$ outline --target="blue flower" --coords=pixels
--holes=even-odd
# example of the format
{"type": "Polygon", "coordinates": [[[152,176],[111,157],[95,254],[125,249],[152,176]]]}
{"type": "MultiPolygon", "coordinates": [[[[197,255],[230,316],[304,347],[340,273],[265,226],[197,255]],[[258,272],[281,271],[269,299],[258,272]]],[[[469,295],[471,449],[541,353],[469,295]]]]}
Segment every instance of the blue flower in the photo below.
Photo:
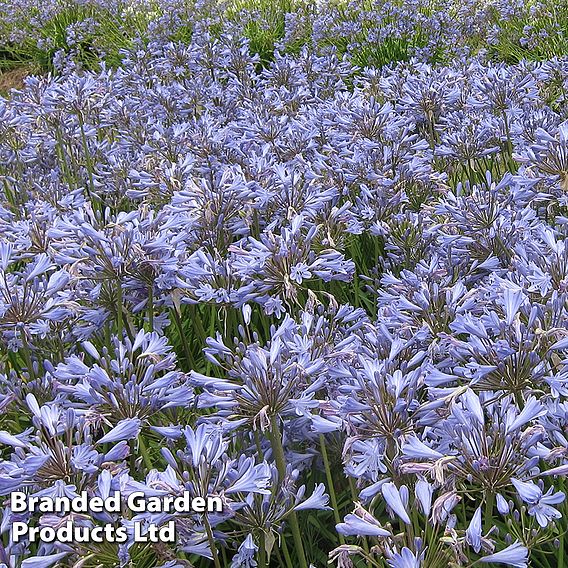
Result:
{"type": "Polygon", "coordinates": [[[408,497],[408,489],[403,485],[399,490],[394,483],[390,482],[385,484],[381,488],[382,494],[387,504],[393,512],[397,514],[406,524],[411,524],[411,521],[406,509],[408,497]]]}
{"type": "Polygon", "coordinates": [[[418,555],[414,553],[407,547],[403,547],[400,552],[393,553],[388,560],[388,564],[390,568],[421,568],[423,563],[424,553],[418,555]]]}
{"type": "Polygon", "coordinates": [[[528,552],[527,548],[518,542],[516,542],[500,551],[490,555],[482,557],[479,561],[483,563],[488,563],[505,564],[517,568],[527,568],[528,564],[528,552]]]}
{"type": "Polygon", "coordinates": [[[336,525],[337,532],[346,536],[368,536],[385,537],[390,536],[390,532],[381,527],[380,523],[368,512],[360,506],[358,506],[353,514],[346,515],[344,522],[336,525]]]}
{"type": "Polygon", "coordinates": [[[138,419],[125,419],[121,421],[105,435],[98,440],[98,444],[102,444],[106,443],[132,439],[138,437],[141,427],[141,421],[138,419]]]}
{"type": "Polygon", "coordinates": [[[476,553],[479,553],[481,549],[482,523],[482,511],[481,507],[478,507],[475,512],[469,525],[466,531],[466,542],[473,548],[476,553]]]}
{"type": "Polygon", "coordinates": [[[257,564],[255,557],[258,550],[258,546],[254,542],[252,535],[248,534],[244,541],[240,545],[237,553],[233,558],[230,565],[230,568],[255,568],[257,564]]]}
{"type": "Polygon", "coordinates": [[[68,552],[60,552],[62,553],[51,554],[39,556],[31,557],[24,559],[21,565],[24,568],[48,568],[56,563],[63,558],[68,555],[68,552]]]}

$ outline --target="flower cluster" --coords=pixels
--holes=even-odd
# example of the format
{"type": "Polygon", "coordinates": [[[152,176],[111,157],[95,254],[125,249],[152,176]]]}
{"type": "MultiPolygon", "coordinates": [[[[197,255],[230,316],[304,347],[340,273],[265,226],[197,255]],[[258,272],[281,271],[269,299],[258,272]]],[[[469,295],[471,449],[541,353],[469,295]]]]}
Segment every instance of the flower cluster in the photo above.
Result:
{"type": "Polygon", "coordinates": [[[120,63],[124,50],[153,41],[191,41],[203,34],[218,37],[224,33],[250,39],[252,49],[264,64],[272,60],[275,46],[294,53],[308,45],[321,55],[336,50],[358,66],[378,66],[415,57],[426,62],[444,62],[455,56],[473,53],[517,61],[526,56],[545,58],[566,53],[567,44],[564,29],[564,12],[551,0],[532,2],[492,0],[485,2],[473,0],[409,0],[401,4],[390,0],[355,0],[337,3],[333,0],[320,0],[315,5],[307,0],[266,3],[260,0],[241,2],[237,0],[163,0],[156,2],[149,0],[47,0],[40,4],[29,0],[0,0],[0,57],[9,60],[29,60],[53,70],[72,71],[82,67],[97,68],[101,61],[114,65],[120,63]]]}

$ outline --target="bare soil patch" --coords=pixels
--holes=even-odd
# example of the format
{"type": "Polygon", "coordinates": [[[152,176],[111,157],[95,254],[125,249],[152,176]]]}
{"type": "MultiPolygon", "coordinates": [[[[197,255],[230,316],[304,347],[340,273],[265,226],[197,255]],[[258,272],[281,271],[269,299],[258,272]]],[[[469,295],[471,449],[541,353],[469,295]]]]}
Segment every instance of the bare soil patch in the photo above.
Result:
{"type": "Polygon", "coordinates": [[[24,85],[24,79],[29,75],[35,71],[30,65],[25,65],[10,69],[4,71],[0,70],[0,95],[6,96],[12,89],[21,89],[24,85]]]}

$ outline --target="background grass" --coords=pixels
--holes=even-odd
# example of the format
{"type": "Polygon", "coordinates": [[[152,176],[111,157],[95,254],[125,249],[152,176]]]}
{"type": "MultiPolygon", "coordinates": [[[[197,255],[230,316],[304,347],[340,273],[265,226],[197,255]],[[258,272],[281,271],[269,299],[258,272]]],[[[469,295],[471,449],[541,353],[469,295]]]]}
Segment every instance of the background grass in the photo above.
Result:
{"type": "Polygon", "coordinates": [[[484,50],[492,59],[512,63],[525,59],[538,60],[564,56],[568,51],[568,0],[531,3],[506,13],[494,3],[476,2],[466,8],[454,0],[421,0],[405,10],[406,2],[369,1],[347,2],[329,0],[320,4],[303,0],[217,0],[207,3],[180,0],[173,3],[148,1],[139,7],[121,2],[112,4],[56,0],[47,12],[40,10],[41,3],[31,9],[19,8],[10,0],[3,0],[0,4],[0,69],[11,69],[23,66],[31,66],[41,72],[60,70],[64,57],[86,69],[99,69],[102,61],[109,66],[119,65],[124,51],[153,40],[158,33],[164,40],[190,42],[196,21],[215,36],[228,29],[236,30],[249,40],[250,50],[260,56],[260,67],[265,66],[273,59],[275,48],[297,53],[305,44],[320,50],[332,48],[358,66],[381,66],[408,59],[420,51],[434,64],[447,58],[450,48],[466,48],[474,54],[484,50]],[[454,24],[464,32],[449,38],[446,29],[454,24]],[[334,24],[326,28],[327,21],[334,24]]]}

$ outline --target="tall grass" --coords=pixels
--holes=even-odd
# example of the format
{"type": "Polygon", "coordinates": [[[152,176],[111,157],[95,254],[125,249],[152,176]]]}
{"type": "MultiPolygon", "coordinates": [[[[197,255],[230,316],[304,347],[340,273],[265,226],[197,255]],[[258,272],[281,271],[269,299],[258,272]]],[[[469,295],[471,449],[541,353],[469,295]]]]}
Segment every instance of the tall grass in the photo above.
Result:
{"type": "MultiPolygon", "coordinates": [[[[57,2],[44,18],[39,8],[17,13],[14,3],[0,18],[0,69],[31,63],[46,71],[54,71],[54,57],[66,55],[86,69],[98,69],[102,60],[109,66],[120,65],[122,51],[131,48],[137,40],[146,43],[152,40],[158,24],[167,20],[166,40],[191,42],[194,22],[199,18],[214,36],[229,28],[236,29],[248,39],[251,51],[260,55],[261,66],[268,66],[277,47],[293,52],[310,43],[316,49],[335,48],[341,55],[346,54],[358,67],[379,66],[409,59],[417,50],[425,49],[433,62],[443,61],[448,45],[444,43],[444,30],[436,30],[436,25],[423,25],[437,13],[443,12],[458,23],[465,16],[459,3],[453,0],[448,4],[438,0],[421,3],[404,13],[405,28],[397,31],[401,23],[398,9],[404,9],[405,3],[363,0],[355,3],[333,0],[320,5],[304,0],[214,0],[204,7],[193,0],[173,3],[150,2],[139,8],[127,4],[106,8],[96,4],[67,0],[57,2]],[[334,24],[318,36],[314,34],[314,24],[322,25],[322,21],[334,24]]],[[[507,17],[491,2],[478,8],[475,17],[483,18],[476,23],[491,34],[473,31],[468,35],[466,25],[460,41],[472,51],[487,50],[491,57],[508,62],[517,62],[524,58],[537,60],[565,55],[568,51],[568,0],[557,2],[548,0],[542,4],[529,5],[507,17]]]]}

